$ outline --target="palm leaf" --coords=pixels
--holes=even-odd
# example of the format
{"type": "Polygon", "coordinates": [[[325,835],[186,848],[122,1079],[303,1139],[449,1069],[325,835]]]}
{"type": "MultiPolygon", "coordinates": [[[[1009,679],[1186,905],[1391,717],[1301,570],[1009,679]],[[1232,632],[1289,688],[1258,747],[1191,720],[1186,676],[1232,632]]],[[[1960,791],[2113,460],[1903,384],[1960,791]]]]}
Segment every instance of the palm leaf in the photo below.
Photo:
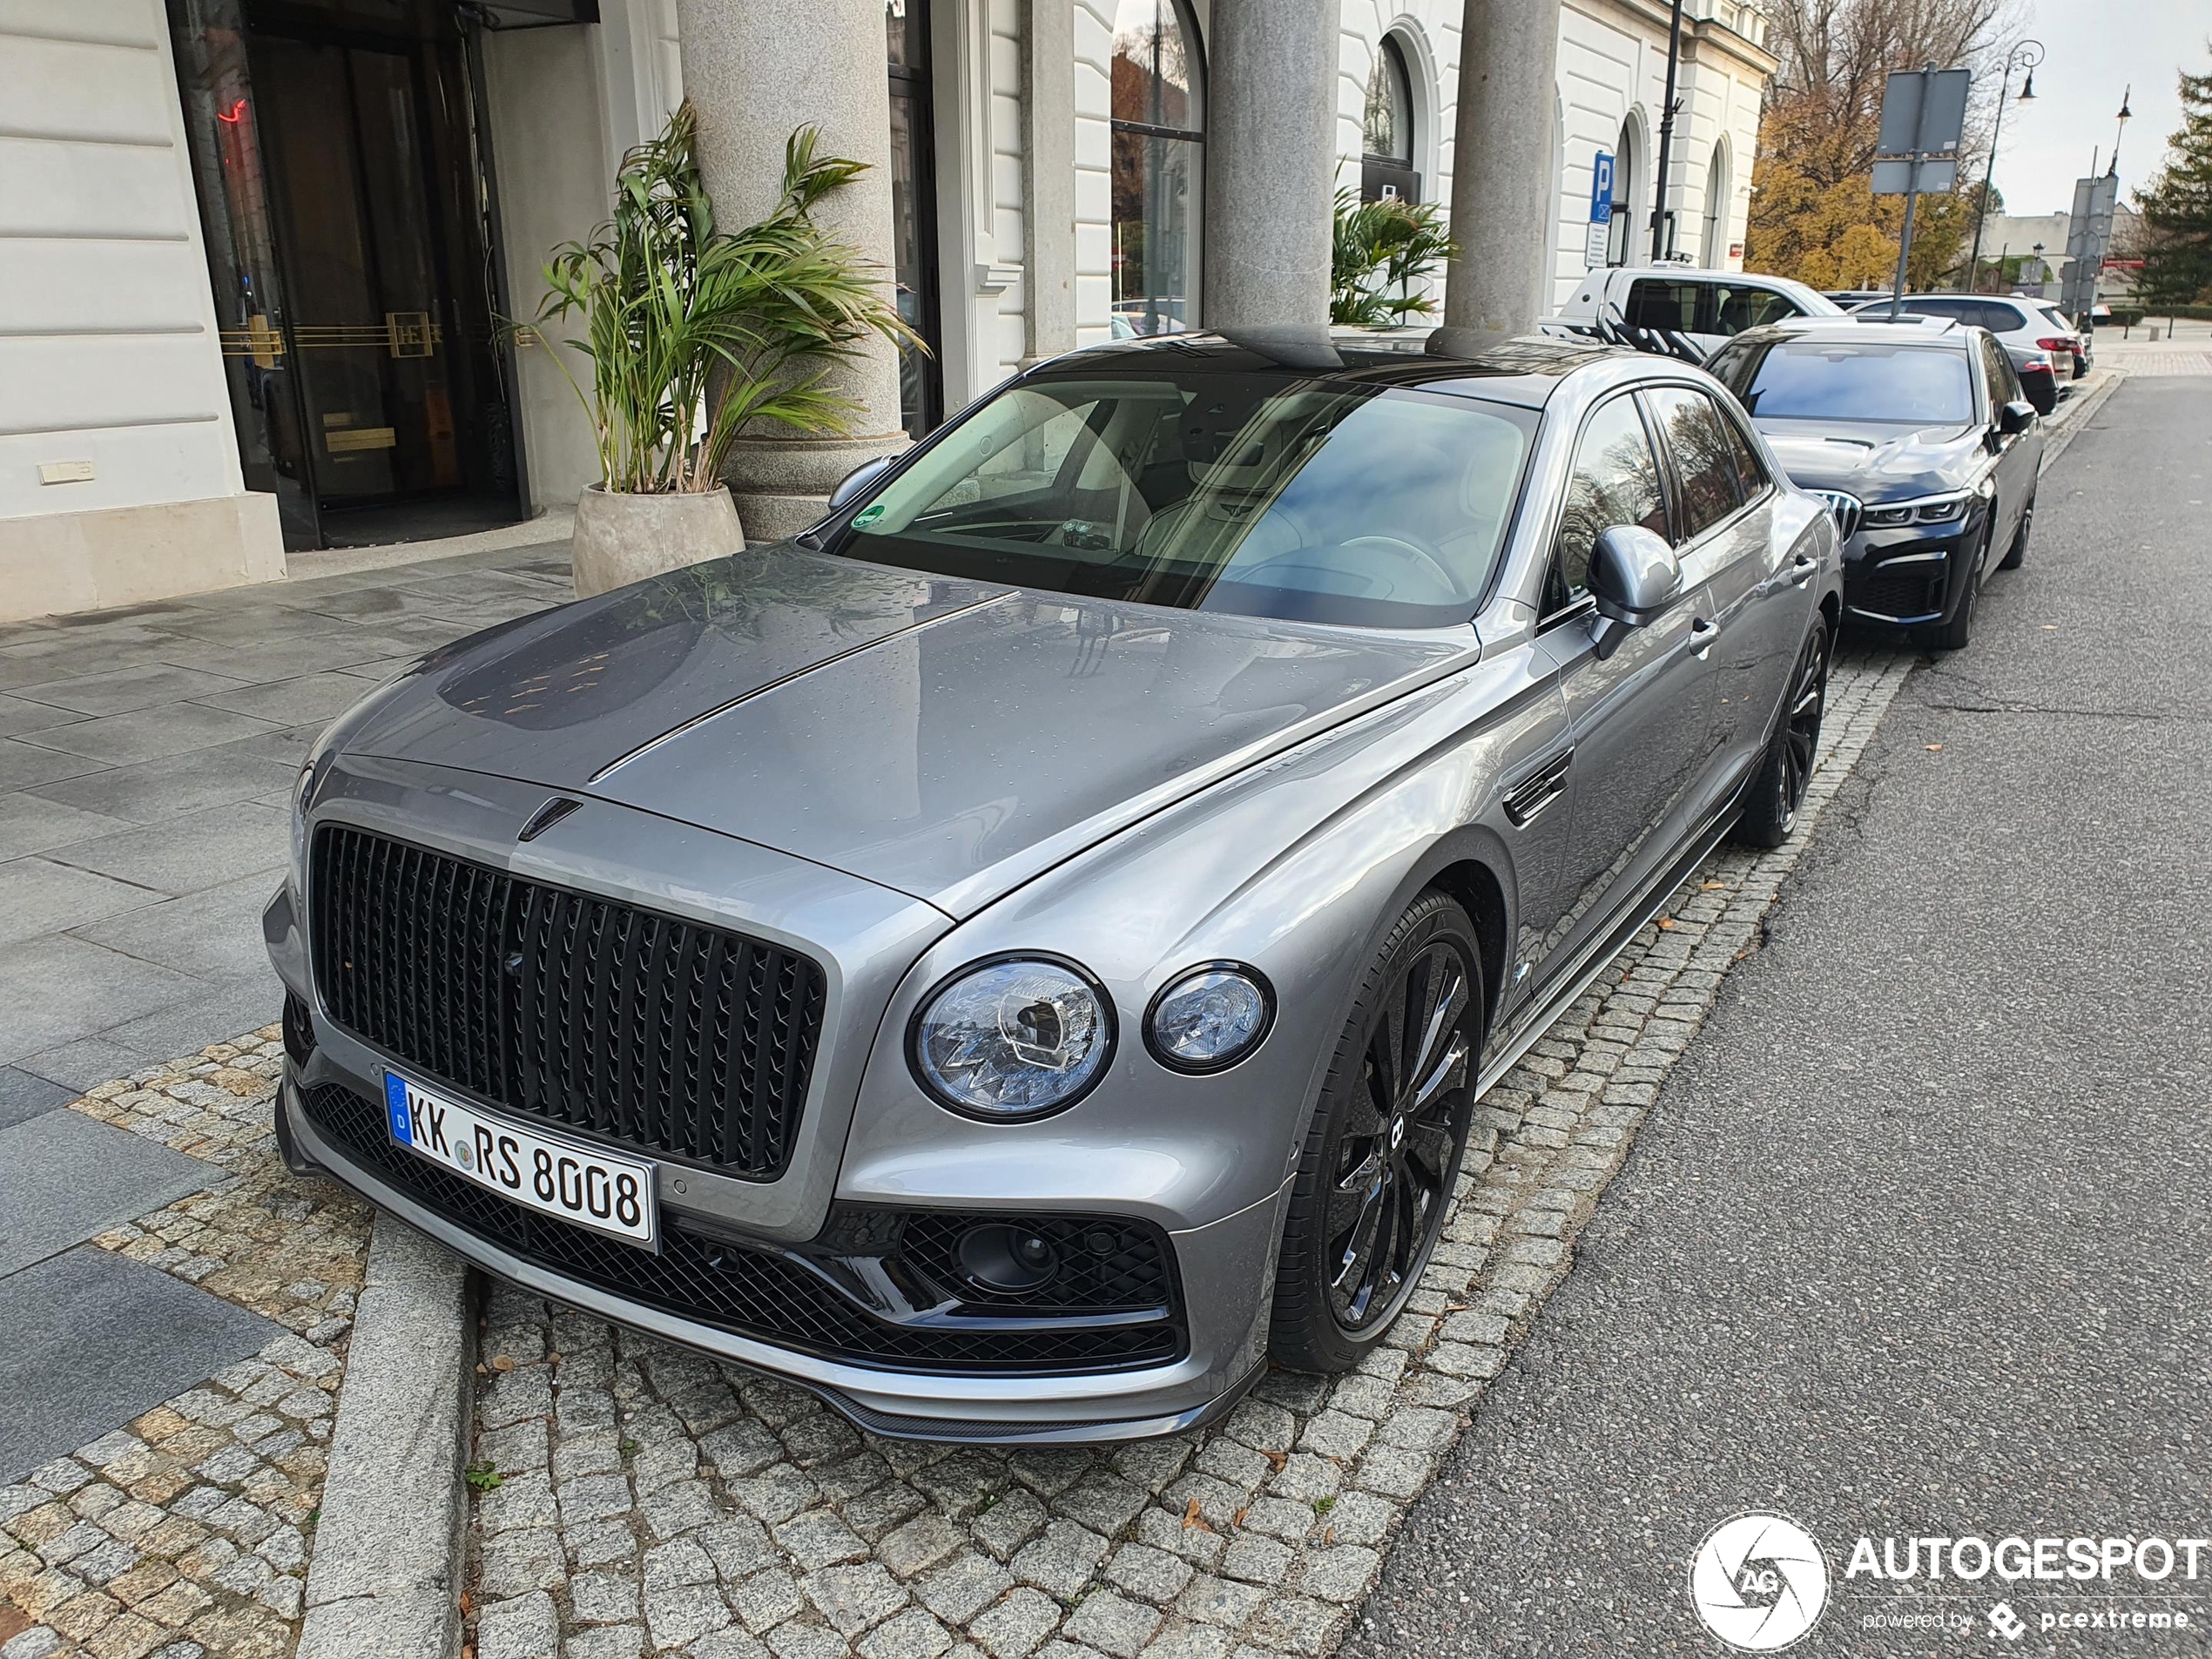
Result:
{"type": "Polygon", "coordinates": [[[916,349],[922,345],[887,300],[880,268],[813,220],[812,209],[866,171],[867,163],[819,154],[819,129],[802,126],[787,139],[781,194],[765,218],[732,232],[719,232],[696,160],[696,113],[687,99],[658,136],[628,152],[617,174],[612,216],[583,239],[555,248],[543,269],[546,288],[535,322],[512,330],[525,343],[545,343],[553,324],[577,329],[567,344],[590,362],[590,389],[555,356],[590,418],[606,489],[644,492],[714,489],[729,446],[747,425],[840,435],[850,431],[859,406],[820,384],[830,364],[856,353],[871,334],[916,349]]]}

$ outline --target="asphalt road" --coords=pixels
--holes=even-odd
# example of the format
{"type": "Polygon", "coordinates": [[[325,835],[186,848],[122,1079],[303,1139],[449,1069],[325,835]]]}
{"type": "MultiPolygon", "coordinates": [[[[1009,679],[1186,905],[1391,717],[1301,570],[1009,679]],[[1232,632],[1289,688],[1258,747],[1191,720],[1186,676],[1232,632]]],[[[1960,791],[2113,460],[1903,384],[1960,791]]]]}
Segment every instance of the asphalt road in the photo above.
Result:
{"type": "Polygon", "coordinates": [[[2195,1582],[2149,1586],[2180,1598],[2121,1608],[2191,1611],[2192,1631],[2041,1631],[2043,1612],[2112,1608],[2076,1584],[1895,1583],[1843,1574],[1859,1536],[2212,1535],[2212,377],[2123,384],[2046,476],[2028,564],[1991,583],[1969,650],[1914,672],[1785,890],[1762,948],[1738,967],[1577,1246],[1575,1264],[1404,1530],[1345,1654],[1725,1653],[1696,1619],[1685,1580],[1694,1551],[1716,1523],[1750,1508],[1792,1516],[1820,1541],[1834,1579],[1827,1611],[1795,1653],[2167,1654],[2212,1651],[2212,1548],[2195,1582]],[[1870,1629],[1865,1619],[1913,1611],[1957,1617],[1959,1631],[1870,1629]],[[1987,1622],[2002,1597],[2028,1627],[2007,1642],[1987,1622]]]}

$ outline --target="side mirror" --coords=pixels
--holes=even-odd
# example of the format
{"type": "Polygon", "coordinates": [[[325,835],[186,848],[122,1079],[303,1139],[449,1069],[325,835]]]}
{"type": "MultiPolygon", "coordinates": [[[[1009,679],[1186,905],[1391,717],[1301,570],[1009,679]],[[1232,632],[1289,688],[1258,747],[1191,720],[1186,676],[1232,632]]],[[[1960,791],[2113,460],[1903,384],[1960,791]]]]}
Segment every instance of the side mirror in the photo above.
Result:
{"type": "Polygon", "coordinates": [[[887,455],[870,460],[855,468],[840,481],[830,495],[828,505],[833,513],[840,510],[867,492],[891,466],[894,457],[887,455]]]}
{"type": "Polygon", "coordinates": [[[2056,406],[2058,395],[2054,373],[2048,368],[2031,368],[2021,372],[2020,378],[2027,399],[2035,412],[2043,415],[2049,415],[2056,406]]]}
{"type": "Polygon", "coordinates": [[[1664,538],[1641,525],[1616,525],[1600,532],[1593,546],[1587,581],[1601,620],[1593,637],[1600,659],[1610,658],[1629,630],[1654,621],[1682,590],[1682,568],[1664,538]]]}
{"type": "Polygon", "coordinates": [[[2015,399],[2006,403],[2000,409],[1998,425],[2000,434],[2010,435],[2027,431],[2037,413],[2033,403],[2024,400],[2015,399]]]}

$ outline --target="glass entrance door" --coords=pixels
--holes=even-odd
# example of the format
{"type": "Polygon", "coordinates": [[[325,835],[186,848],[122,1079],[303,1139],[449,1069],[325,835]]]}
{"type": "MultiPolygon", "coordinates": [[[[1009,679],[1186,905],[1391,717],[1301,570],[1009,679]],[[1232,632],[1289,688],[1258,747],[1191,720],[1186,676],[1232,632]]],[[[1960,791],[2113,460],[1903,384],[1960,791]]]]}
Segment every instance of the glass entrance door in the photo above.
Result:
{"type": "MultiPolygon", "coordinates": [[[[213,157],[219,188],[203,177],[203,212],[217,201],[233,221],[223,238],[211,216],[209,246],[251,244],[267,270],[239,318],[225,317],[225,350],[252,366],[232,378],[243,445],[252,432],[287,475],[287,542],[307,546],[416,538],[480,528],[521,516],[511,408],[494,332],[495,304],[468,57],[455,8],[438,0],[182,1],[179,8],[205,28],[217,12],[237,37],[228,83],[212,99],[215,127],[252,132],[257,168],[250,182],[233,176],[228,157],[213,157]]],[[[186,52],[179,52],[189,107],[193,91],[186,52]]]]}

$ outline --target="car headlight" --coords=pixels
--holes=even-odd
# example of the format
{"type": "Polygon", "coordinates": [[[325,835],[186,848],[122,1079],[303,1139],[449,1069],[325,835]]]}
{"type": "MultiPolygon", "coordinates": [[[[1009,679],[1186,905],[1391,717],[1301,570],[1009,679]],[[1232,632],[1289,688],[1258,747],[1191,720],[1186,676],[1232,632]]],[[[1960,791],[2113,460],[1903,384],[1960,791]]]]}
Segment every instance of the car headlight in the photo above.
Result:
{"type": "Polygon", "coordinates": [[[1171,1069],[1190,1072],[1212,1072],[1231,1066],[1255,1049],[1272,1022],[1273,1001],[1270,987],[1257,971],[1237,963],[1216,962],[1194,968],[1170,982],[1155,998],[1146,1016],[1145,1038],[1155,1057],[1171,1069]]]}
{"type": "Polygon", "coordinates": [[[1915,523],[1932,524],[1954,522],[1964,516],[1970,496],[1964,492],[1865,509],[1860,522],[1866,528],[1894,528],[1915,523]]]}
{"type": "Polygon", "coordinates": [[[994,1120],[1025,1119],[1072,1106],[1103,1076],[1114,1044],[1115,1023],[1109,999],[1086,974],[1070,964],[1042,958],[1007,958],[972,965],[931,993],[915,1016],[911,1031],[910,1060],[919,1081],[941,1104],[962,1114],[994,1120]]]}
{"type": "Polygon", "coordinates": [[[317,767],[312,757],[302,767],[295,782],[290,825],[292,868],[296,873],[303,871],[306,846],[306,816],[312,799],[317,778],[317,767]]]}

